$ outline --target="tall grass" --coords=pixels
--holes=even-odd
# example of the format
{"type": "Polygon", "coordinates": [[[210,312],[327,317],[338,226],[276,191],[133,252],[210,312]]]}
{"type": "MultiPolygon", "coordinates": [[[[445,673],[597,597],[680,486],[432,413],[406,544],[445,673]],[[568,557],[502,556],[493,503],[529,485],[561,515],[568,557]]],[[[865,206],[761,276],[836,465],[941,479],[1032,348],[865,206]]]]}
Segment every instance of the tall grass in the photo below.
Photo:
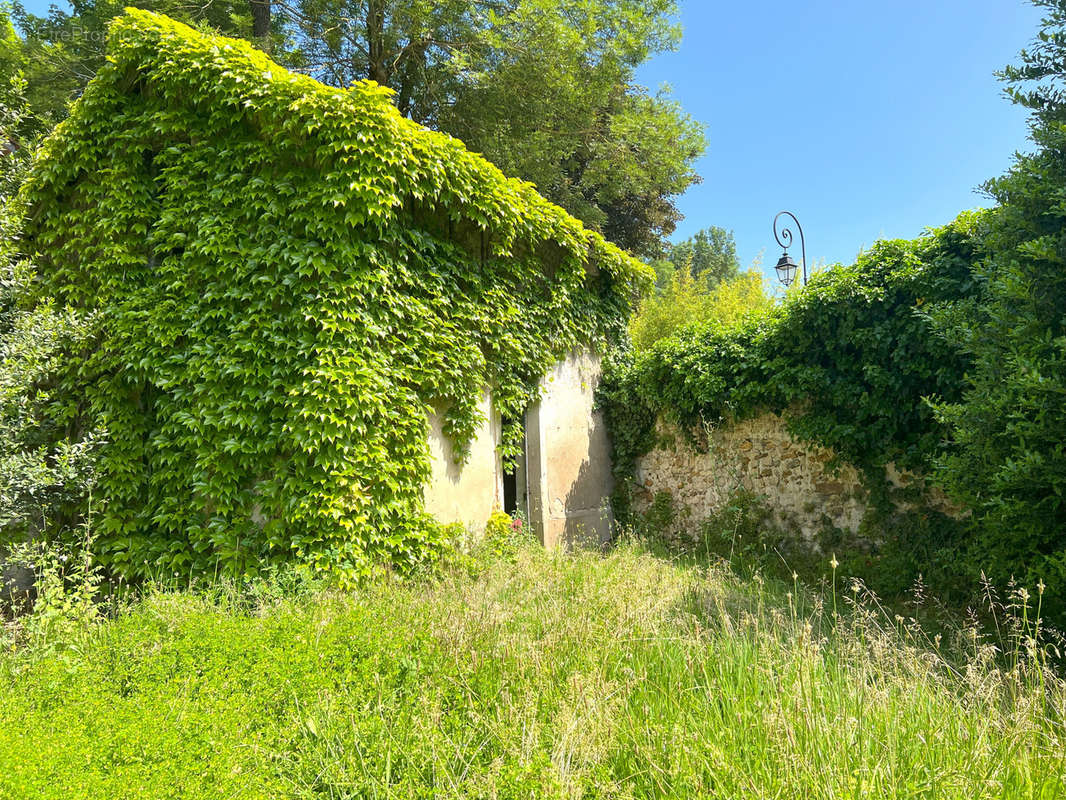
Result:
{"type": "Polygon", "coordinates": [[[1016,617],[1014,653],[999,653],[982,634],[961,629],[953,639],[929,640],[909,622],[883,613],[859,587],[838,587],[839,597],[811,595],[798,586],[740,578],[723,566],[684,566],[626,544],[607,554],[551,554],[528,548],[473,572],[457,570],[434,580],[380,583],[353,594],[262,585],[255,591],[157,591],[105,621],[25,638],[0,657],[0,797],[660,798],[1066,798],[1066,684],[1045,665],[1032,620],[1016,617]]]}

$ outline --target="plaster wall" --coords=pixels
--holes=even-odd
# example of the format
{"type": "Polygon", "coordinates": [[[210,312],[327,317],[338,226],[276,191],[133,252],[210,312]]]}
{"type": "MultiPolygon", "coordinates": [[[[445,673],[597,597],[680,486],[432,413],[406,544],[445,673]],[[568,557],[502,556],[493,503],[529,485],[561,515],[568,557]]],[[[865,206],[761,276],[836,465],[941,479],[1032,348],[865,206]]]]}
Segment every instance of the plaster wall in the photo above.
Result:
{"type": "MultiPolygon", "coordinates": [[[[560,362],[542,379],[541,398],[525,413],[525,453],[516,470],[518,508],[526,514],[535,533],[546,546],[604,543],[610,539],[612,521],[607,502],[613,487],[607,431],[601,415],[593,411],[594,393],[600,378],[600,359],[589,352],[577,352],[560,362]]],[[[468,461],[461,466],[455,463],[451,441],[443,434],[441,413],[431,414],[428,421],[428,439],[433,471],[424,493],[426,510],[444,524],[457,522],[478,533],[494,510],[503,507],[503,470],[499,450],[502,422],[491,406],[491,398],[487,392],[480,406],[485,419],[474,441],[468,461]]]]}
{"type": "Polygon", "coordinates": [[[600,379],[600,363],[598,357],[588,352],[576,352],[557,364],[543,380],[541,398],[526,414],[526,482],[530,522],[546,547],[579,544],[601,544],[610,540],[612,520],[607,502],[613,487],[608,436],[602,416],[594,410],[594,393],[600,379]]]}
{"type": "Polygon", "coordinates": [[[481,531],[495,508],[503,506],[502,465],[498,449],[501,438],[501,420],[492,407],[491,396],[486,391],[479,405],[484,421],[479,428],[473,441],[468,459],[462,466],[456,463],[451,439],[443,433],[443,416],[438,410],[428,417],[428,439],[431,461],[431,477],[425,488],[424,499],[425,510],[443,524],[459,523],[473,530],[481,531]]]}

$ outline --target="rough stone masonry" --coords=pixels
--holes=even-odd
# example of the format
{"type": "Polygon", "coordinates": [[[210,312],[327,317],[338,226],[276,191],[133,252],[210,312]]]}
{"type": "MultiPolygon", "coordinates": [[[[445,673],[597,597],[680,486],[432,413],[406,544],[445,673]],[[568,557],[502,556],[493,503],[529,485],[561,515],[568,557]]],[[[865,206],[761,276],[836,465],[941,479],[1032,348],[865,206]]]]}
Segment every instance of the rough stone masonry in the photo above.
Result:
{"type": "MultiPolygon", "coordinates": [[[[834,452],[795,440],[786,429],[783,418],[771,412],[746,420],[707,429],[705,448],[693,446],[680,431],[662,422],[658,424],[659,445],[637,461],[636,475],[637,493],[635,498],[637,511],[647,510],[657,493],[670,492],[677,506],[684,509],[697,522],[721,509],[737,489],[744,489],[759,496],[770,511],[775,524],[785,530],[794,531],[813,546],[817,533],[829,525],[856,534],[867,510],[867,496],[858,471],[847,463],[831,468],[834,452]]],[[[922,506],[951,514],[958,512],[938,490],[925,487],[921,477],[888,466],[887,477],[896,488],[916,486],[922,490],[922,506]]]]}

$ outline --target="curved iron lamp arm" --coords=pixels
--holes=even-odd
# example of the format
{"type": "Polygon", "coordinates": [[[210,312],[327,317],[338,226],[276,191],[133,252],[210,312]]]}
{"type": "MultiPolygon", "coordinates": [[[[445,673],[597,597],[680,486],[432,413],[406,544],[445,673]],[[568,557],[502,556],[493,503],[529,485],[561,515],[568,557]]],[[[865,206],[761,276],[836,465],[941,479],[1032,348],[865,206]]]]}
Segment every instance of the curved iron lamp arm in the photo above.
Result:
{"type": "Polygon", "coordinates": [[[804,286],[807,282],[807,272],[805,248],[805,241],[802,228],[795,215],[789,211],[781,211],[775,217],[773,223],[773,233],[778,244],[785,252],[792,245],[793,239],[793,234],[791,229],[787,227],[782,228],[779,235],[778,226],[778,222],[781,217],[785,215],[789,216],[797,229],[798,229],[801,243],[801,256],[804,286]]]}

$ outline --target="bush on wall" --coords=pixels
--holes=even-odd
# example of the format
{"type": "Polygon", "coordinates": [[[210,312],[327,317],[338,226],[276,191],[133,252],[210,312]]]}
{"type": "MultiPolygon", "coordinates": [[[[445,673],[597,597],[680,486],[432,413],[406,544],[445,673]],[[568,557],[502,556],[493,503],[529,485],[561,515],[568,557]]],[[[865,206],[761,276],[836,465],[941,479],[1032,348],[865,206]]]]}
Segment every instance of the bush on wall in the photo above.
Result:
{"type": "MultiPolygon", "coordinates": [[[[207,36],[158,15],[130,9],[111,29],[108,62],[43,149],[22,195],[27,218],[21,247],[39,263],[39,290],[65,304],[99,310],[91,353],[64,365],[59,406],[70,419],[106,426],[109,436],[98,461],[98,491],[106,503],[97,526],[99,553],[111,569],[133,579],[145,573],[239,571],[293,556],[352,577],[382,558],[404,568],[424,560],[435,546],[434,527],[421,509],[422,487],[429,471],[425,419],[432,406],[445,409],[445,429],[462,451],[479,425],[477,405],[486,386],[504,419],[519,419],[549,365],[580,343],[600,345],[621,335],[634,294],[651,281],[649,270],[449,137],[429,132],[396,113],[386,90],[368,82],[340,91],[283,70],[244,42],[207,36]]],[[[505,430],[505,455],[515,455],[521,431],[513,423],[505,430]]]]}
{"type": "Polygon", "coordinates": [[[922,468],[936,449],[943,432],[924,398],[957,399],[967,362],[952,343],[936,335],[923,309],[942,301],[974,295],[979,289],[972,268],[979,246],[980,214],[964,214],[951,224],[913,241],[881,241],[849,267],[840,266],[813,276],[808,286],[765,314],[732,327],[714,323],[693,326],[641,353],[616,353],[608,360],[600,398],[614,438],[616,474],[624,479],[631,475],[635,460],[654,445],[654,421],[660,417],[698,435],[705,424],[740,420],[767,411],[785,415],[791,432],[801,439],[827,447],[872,476],[880,475],[888,461],[906,468],[922,468]]]}
{"type": "MultiPolygon", "coordinates": [[[[695,325],[641,353],[615,353],[608,359],[599,399],[611,429],[619,491],[615,509],[624,520],[629,512],[629,490],[637,458],[657,445],[656,420],[677,424],[698,446],[707,427],[739,421],[769,411],[783,416],[791,433],[800,440],[827,448],[862,471],[872,508],[860,539],[878,541],[875,551],[836,538],[841,533],[826,529],[822,545],[843,554],[850,570],[876,589],[895,595],[920,573],[937,569],[914,559],[914,530],[942,542],[937,553],[956,547],[963,533],[959,524],[939,514],[919,514],[904,532],[885,473],[886,464],[927,472],[946,432],[927,401],[959,399],[968,362],[953,342],[938,335],[925,310],[943,302],[980,296],[983,287],[972,266],[982,253],[983,214],[964,214],[951,224],[913,241],[880,241],[853,264],[814,275],[805,290],[790,294],[781,305],[738,326],[695,325]]],[[[956,572],[939,587],[947,593],[961,582],[956,572]]],[[[794,553],[789,564],[804,560],[794,553]]]]}

